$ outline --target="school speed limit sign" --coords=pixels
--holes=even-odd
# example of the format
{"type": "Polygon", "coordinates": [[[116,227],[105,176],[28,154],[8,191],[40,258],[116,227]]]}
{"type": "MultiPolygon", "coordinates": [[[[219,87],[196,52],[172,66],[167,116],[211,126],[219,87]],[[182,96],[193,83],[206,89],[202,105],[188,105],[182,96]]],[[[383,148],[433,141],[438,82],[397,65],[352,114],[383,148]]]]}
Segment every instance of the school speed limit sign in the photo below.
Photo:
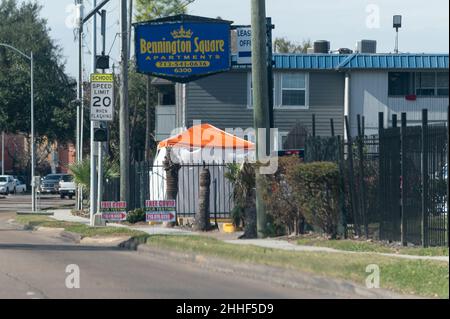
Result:
{"type": "Polygon", "coordinates": [[[114,78],[112,74],[91,74],[91,121],[113,121],[114,115],[114,78]]]}

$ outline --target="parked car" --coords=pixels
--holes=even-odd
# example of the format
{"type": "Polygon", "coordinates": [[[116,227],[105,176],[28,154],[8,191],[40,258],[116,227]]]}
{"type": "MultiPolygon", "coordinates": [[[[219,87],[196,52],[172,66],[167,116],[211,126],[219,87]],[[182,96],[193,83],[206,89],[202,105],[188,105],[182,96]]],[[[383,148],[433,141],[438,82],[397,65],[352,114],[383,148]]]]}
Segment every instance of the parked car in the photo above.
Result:
{"type": "Polygon", "coordinates": [[[59,183],[59,192],[61,199],[63,199],[67,196],[70,200],[71,199],[75,196],[76,192],[76,186],[72,175],[66,175],[65,176],[64,175],[59,183]]]}
{"type": "Polygon", "coordinates": [[[63,177],[69,175],[67,174],[50,174],[46,176],[41,180],[40,193],[45,194],[58,194],[59,190],[59,183],[63,178],[63,177]]]}
{"type": "Polygon", "coordinates": [[[26,193],[27,189],[26,183],[25,185],[23,182],[16,178],[15,181],[16,185],[15,190],[16,193],[26,193]]]}
{"type": "Polygon", "coordinates": [[[14,176],[7,175],[4,175],[0,176],[0,194],[9,195],[7,194],[14,193],[16,190],[16,183],[14,178],[12,177],[14,176]]]}

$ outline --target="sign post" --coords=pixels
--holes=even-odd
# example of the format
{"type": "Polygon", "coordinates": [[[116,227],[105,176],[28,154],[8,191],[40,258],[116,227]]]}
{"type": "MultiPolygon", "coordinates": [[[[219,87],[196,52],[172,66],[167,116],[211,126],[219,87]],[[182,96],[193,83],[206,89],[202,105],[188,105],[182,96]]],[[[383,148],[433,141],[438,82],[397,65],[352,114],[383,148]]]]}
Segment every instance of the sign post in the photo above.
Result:
{"type": "Polygon", "coordinates": [[[176,200],[148,200],[145,205],[146,207],[146,222],[176,222],[176,200]]]}
{"type": "Polygon", "coordinates": [[[103,220],[113,222],[118,222],[125,221],[127,217],[127,203],[125,202],[102,201],[101,204],[100,210],[102,217],[103,220]]]}

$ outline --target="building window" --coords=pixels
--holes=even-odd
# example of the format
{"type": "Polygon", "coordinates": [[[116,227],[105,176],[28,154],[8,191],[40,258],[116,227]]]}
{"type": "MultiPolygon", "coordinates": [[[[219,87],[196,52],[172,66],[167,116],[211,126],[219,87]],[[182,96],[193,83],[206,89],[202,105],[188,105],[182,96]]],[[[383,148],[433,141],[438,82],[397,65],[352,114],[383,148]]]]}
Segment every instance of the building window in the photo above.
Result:
{"type": "Polygon", "coordinates": [[[174,85],[169,85],[167,86],[162,86],[159,88],[158,97],[158,104],[161,106],[172,106],[176,104],[176,100],[175,87],[174,85]]]}
{"type": "Polygon", "coordinates": [[[281,107],[296,107],[307,108],[308,103],[307,98],[307,75],[303,73],[284,73],[281,77],[281,107]]]}
{"type": "Polygon", "coordinates": [[[390,72],[388,76],[389,78],[389,96],[406,96],[412,94],[425,97],[434,96],[448,96],[449,90],[449,86],[448,72],[390,72]]]}
{"type": "Polygon", "coordinates": [[[390,96],[405,96],[413,93],[413,74],[409,72],[390,72],[388,76],[389,78],[389,88],[388,88],[390,96]]]}
{"type": "MultiPolygon", "coordinates": [[[[248,73],[247,78],[247,83],[248,91],[247,89],[248,94],[247,99],[247,107],[249,108],[253,108],[253,92],[252,77],[252,73],[248,73]]],[[[273,95],[274,107],[276,107],[276,85],[277,77],[278,76],[274,75],[273,88],[273,95]]]]}
{"type": "Polygon", "coordinates": [[[421,72],[416,74],[416,95],[421,96],[448,96],[449,90],[449,78],[448,80],[449,72],[421,72]]]}
{"type": "Polygon", "coordinates": [[[421,96],[434,96],[436,92],[436,73],[432,72],[423,72],[419,73],[416,73],[416,95],[421,96]]]}
{"type": "Polygon", "coordinates": [[[437,75],[437,95],[440,96],[447,96],[448,98],[449,92],[449,73],[447,72],[438,72],[437,75]]]}

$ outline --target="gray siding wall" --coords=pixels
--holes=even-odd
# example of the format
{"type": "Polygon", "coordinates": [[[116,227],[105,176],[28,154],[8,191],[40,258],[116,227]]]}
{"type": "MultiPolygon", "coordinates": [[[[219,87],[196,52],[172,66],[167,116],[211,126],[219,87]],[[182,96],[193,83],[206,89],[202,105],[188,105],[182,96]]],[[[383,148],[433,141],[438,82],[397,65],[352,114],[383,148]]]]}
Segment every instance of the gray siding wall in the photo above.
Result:
{"type": "Polygon", "coordinates": [[[198,81],[192,82],[186,85],[186,121],[187,127],[192,126],[194,120],[200,120],[205,123],[208,123],[222,129],[240,127],[245,128],[252,127],[253,119],[253,111],[247,108],[247,74],[243,72],[230,72],[205,78],[198,81]]]}
{"type": "Polygon", "coordinates": [[[309,74],[309,109],[305,110],[287,110],[285,109],[275,110],[275,123],[279,130],[284,132],[288,131],[298,122],[306,126],[309,132],[312,132],[312,115],[316,114],[316,134],[319,136],[331,136],[330,118],[334,119],[335,135],[343,135],[344,125],[344,87],[345,83],[343,74],[337,73],[325,73],[313,72],[309,74]]]}
{"type": "MultiPolygon", "coordinates": [[[[248,108],[248,73],[236,71],[213,76],[187,84],[186,91],[186,124],[189,128],[195,120],[200,120],[205,123],[209,123],[222,129],[239,127],[245,129],[253,126],[253,110],[248,108]]],[[[309,74],[309,109],[275,109],[275,126],[282,132],[288,133],[299,121],[311,131],[312,127],[312,114],[316,114],[316,135],[327,136],[331,135],[330,124],[330,118],[334,118],[336,134],[343,135],[344,91],[344,75],[339,73],[325,72],[315,72],[309,74]]],[[[279,105],[281,97],[278,79],[279,72],[276,76],[276,90],[275,105],[279,105]]]]}

